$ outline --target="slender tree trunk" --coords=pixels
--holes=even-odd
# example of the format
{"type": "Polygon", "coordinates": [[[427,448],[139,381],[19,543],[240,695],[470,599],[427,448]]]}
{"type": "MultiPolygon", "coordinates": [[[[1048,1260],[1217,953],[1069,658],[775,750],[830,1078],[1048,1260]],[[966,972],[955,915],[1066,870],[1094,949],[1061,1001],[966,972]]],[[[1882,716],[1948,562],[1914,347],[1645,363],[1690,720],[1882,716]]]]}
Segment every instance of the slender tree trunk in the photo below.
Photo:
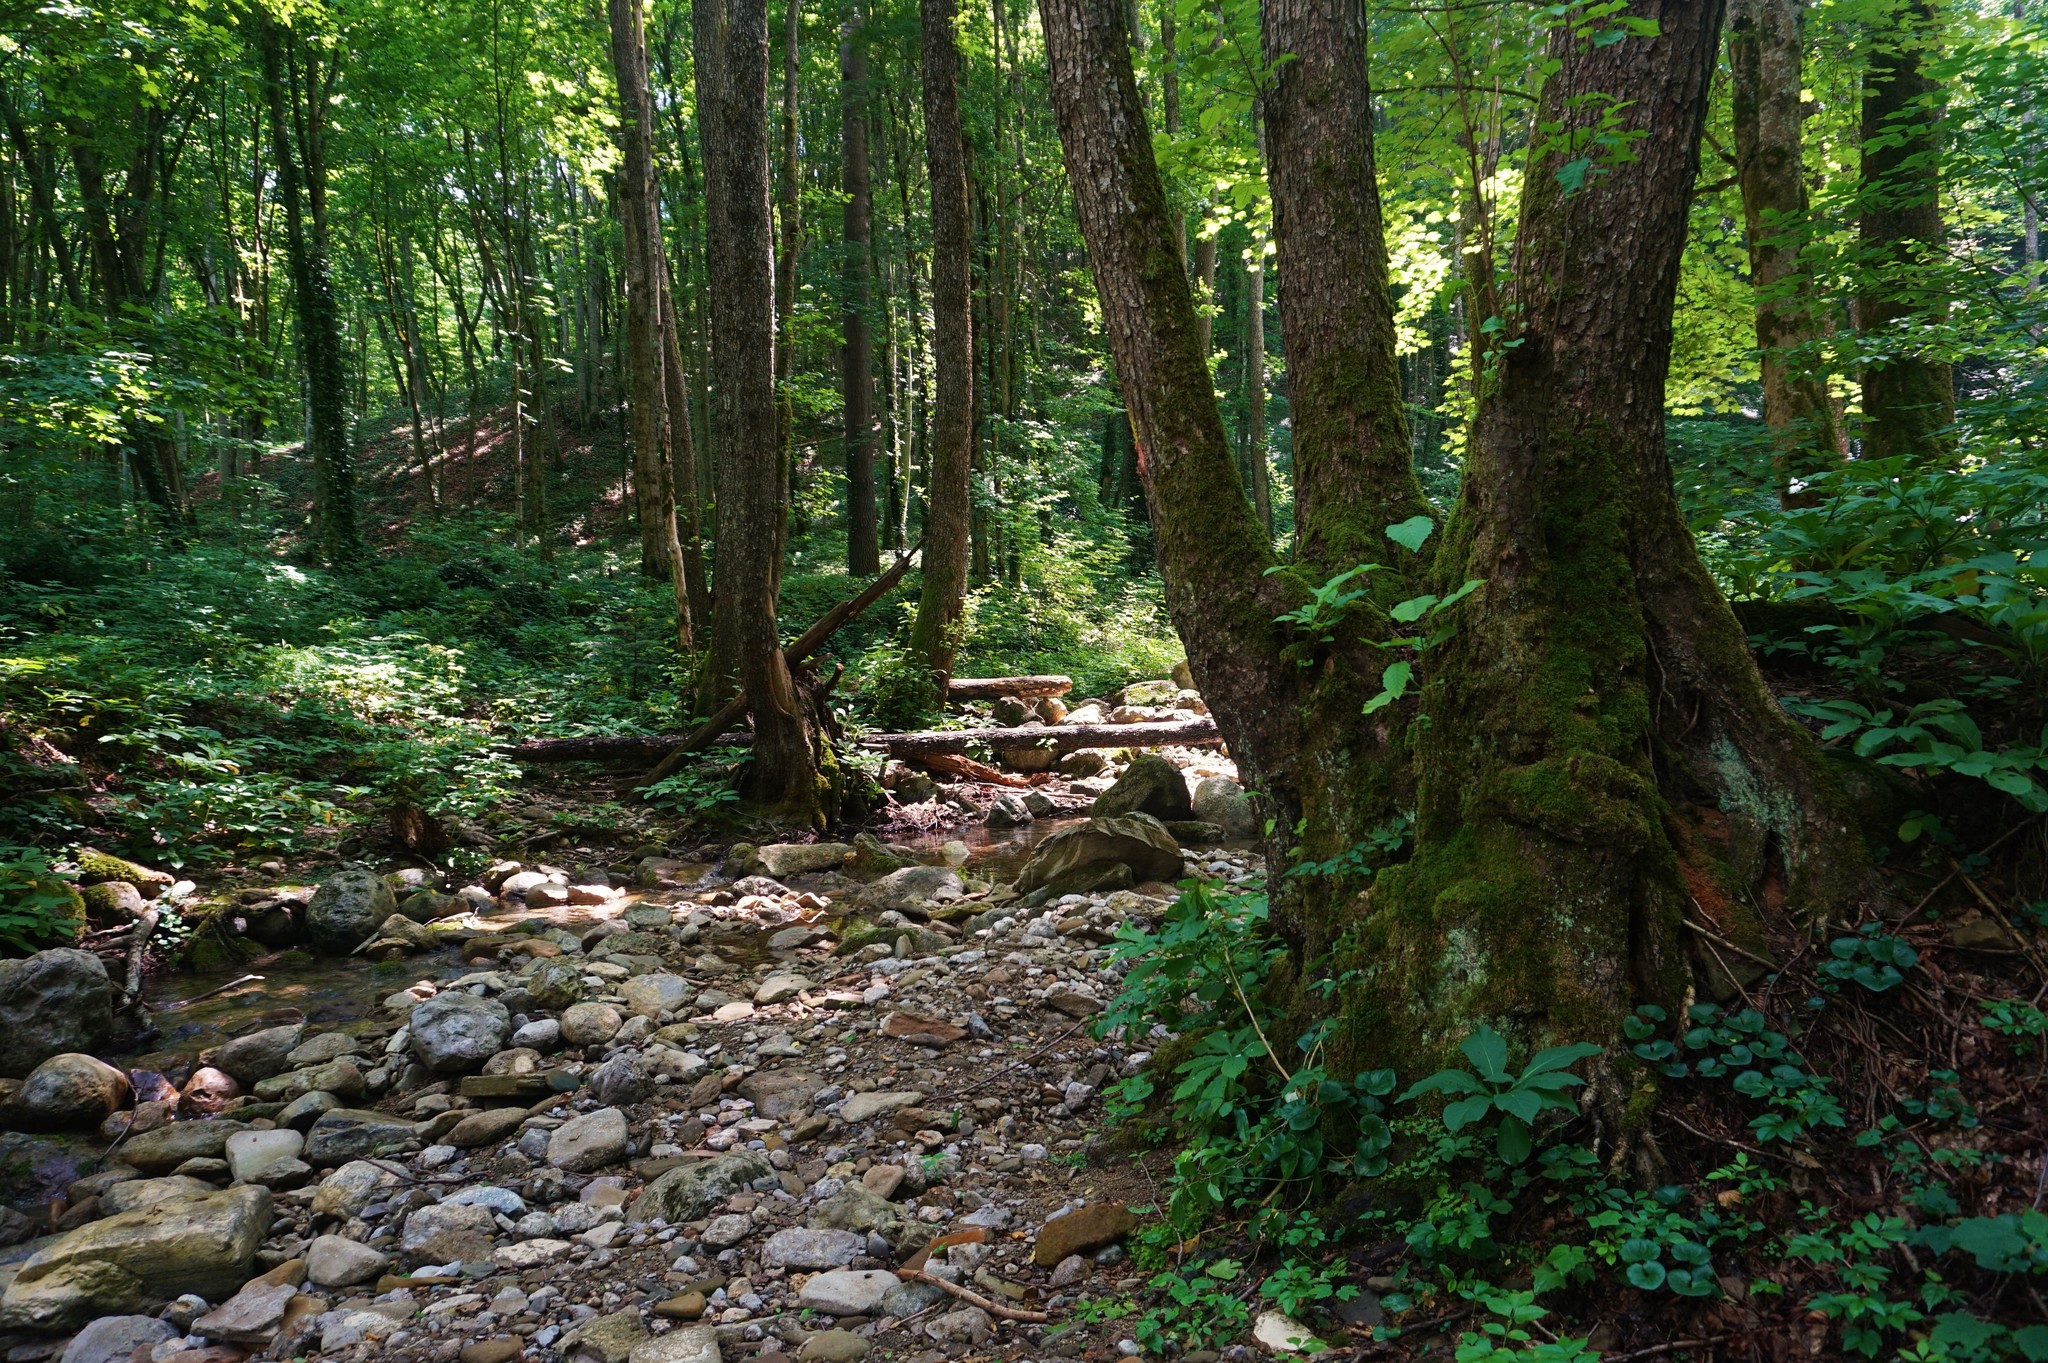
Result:
{"type": "Polygon", "coordinates": [[[1801,0],[1731,0],[1728,45],[1733,79],[1731,101],[1738,181],[1742,197],[1755,308],[1754,323],[1760,358],[1764,421],[1772,439],[1780,502],[1785,507],[1813,505],[1816,496],[1799,485],[1803,480],[1838,463],[1847,452],[1817,350],[1825,332],[1825,316],[1801,257],[1810,226],[1803,169],[1801,0]]]}
{"type": "Polygon", "coordinates": [[[872,210],[867,117],[867,64],[858,6],[849,9],[841,41],[842,186],[847,197],[844,220],[842,269],[844,282],[842,376],[844,461],[847,480],[847,515],[848,571],[855,576],[868,576],[880,571],[875,485],[875,444],[871,411],[872,357],[869,318],[870,245],[872,210]]]}
{"type": "Polygon", "coordinates": [[[1940,322],[1946,307],[1930,297],[1922,264],[1940,251],[1944,233],[1939,195],[1940,144],[1936,82],[1925,72],[1925,62],[1938,37],[1933,0],[1905,0],[1872,34],[1863,90],[1860,240],[1865,281],[1858,303],[1859,330],[1887,357],[1866,363],[1862,387],[1862,453],[1865,458],[1905,457],[1939,463],[1953,443],[1941,433],[1954,421],[1953,378],[1948,361],[1914,346],[1912,332],[1940,322]]]}
{"type": "Polygon", "coordinates": [[[793,519],[800,517],[799,500],[800,463],[795,444],[792,378],[794,367],[793,323],[797,290],[797,273],[802,243],[799,100],[799,73],[802,0],[785,0],[781,117],[782,171],[778,204],[780,243],[775,263],[775,310],[777,345],[775,359],[777,437],[788,488],[779,532],[785,543],[793,519]]]}
{"type": "Polygon", "coordinates": [[[284,30],[265,14],[256,18],[279,196],[285,210],[287,259],[293,285],[308,415],[306,439],[314,476],[314,521],[323,554],[330,562],[351,559],[362,549],[356,518],[353,458],[349,445],[346,382],[339,314],[333,291],[324,215],[324,123],[327,96],[314,66],[286,62],[284,30]],[[292,99],[288,109],[286,80],[288,65],[292,99]]]}
{"type": "Polygon", "coordinates": [[[675,426],[669,407],[668,348],[663,339],[665,275],[660,256],[660,227],[652,155],[653,118],[648,86],[644,20],[640,0],[609,0],[609,15],[612,59],[621,105],[622,160],[618,182],[618,204],[624,230],[624,272],[627,298],[625,336],[630,381],[629,418],[634,447],[633,474],[640,533],[642,575],[669,579],[675,588],[678,640],[685,653],[695,650],[695,619],[680,547],[670,473],[669,441],[675,426]]]}
{"type": "MultiPolygon", "coordinates": [[[[1336,1064],[1426,1067],[1484,1018],[1532,1043],[1564,1034],[1611,1042],[1636,1001],[1679,1002],[1685,992],[1680,863],[1727,882],[1731,905],[1776,883],[1791,902],[1824,914],[1868,890],[1866,858],[1810,740],[1773,705],[1683,526],[1664,459],[1662,412],[1678,268],[1718,30],[1718,5],[1645,0],[1630,12],[1659,22],[1661,35],[1593,47],[1560,33],[1539,116],[1582,140],[1606,109],[1623,109],[1632,161],[1598,166],[1582,191],[1566,194],[1554,150],[1529,170],[1517,257],[1517,338],[1477,423],[1465,498],[1436,558],[1446,587],[1479,581],[1448,643],[1411,661],[1427,684],[1419,697],[1363,714],[1345,673],[1377,671],[1370,648],[1297,636],[1275,622],[1319,579],[1282,569],[1242,491],[1208,385],[1187,279],[1176,258],[1117,0],[1042,0],[1055,110],[1157,532],[1168,601],[1197,681],[1240,768],[1306,842],[1354,848],[1372,829],[1355,820],[1378,803],[1355,788],[1374,771],[1316,765],[1309,730],[1353,733],[1367,751],[1412,725],[1421,771],[1413,858],[1379,870],[1366,893],[1323,891],[1289,922],[1303,963],[1337,950],[1331,969],[1357,969],[1330,1040],[1336,1064]]],[[[1367,543],[1408,499],[1397,474],[1393,502],[1360,497],[1348,533],[1367,543]]],[[[1399,458],[1353,446],[1337,480],[1364,487],[1399,458]]],[[[1589,1106],[1610,1116],[1627,1095],[1606,1090],[1589,1106]]],[[[1360,154],[1348,136],[1309,160],[1360,154]]],[[[1282,175],[1274,192],[1302,208],[1282,175]]]]}
{"type": "Polygon", "coordinates": [[[714,659],[730,659],[754,721],[753,755],[743,779],[743,793],[783,822],[821,826],[832,814],[819,764],[831,751],[813,723],[812,704],[784,659],[777,628],[783,488],[777,421],[774,248],[768,145],[768,30],[765,0],[697,0],[693,13],[698,118],[705,169],[708,275],[720,285],[709,292],[720,507],[715,566],[714,659]]]}
{"type": "Polygon", "coordinates": [[[964,138],[960,114],[960,60],[954,32],[955,0],[921,0],[922,80],[933,240],[932,264],[935,388],[927,456],[927,515],[922,563],[922,590],[909,646],[931,667],[937,701],[951,675],[959,621],[964,608],[970,544],[974,388],[969,205],[964,138]]]}
{"type": "Polygon", "coordinates": [[[1267,442],[1264,316],[1265,302],[1264,240],[1254,233],[1246,266],[1245,361],[1245,407],[1240,444],[1244,475],[1255,510],[1269,535],[1273,524],[1267,442]]]}

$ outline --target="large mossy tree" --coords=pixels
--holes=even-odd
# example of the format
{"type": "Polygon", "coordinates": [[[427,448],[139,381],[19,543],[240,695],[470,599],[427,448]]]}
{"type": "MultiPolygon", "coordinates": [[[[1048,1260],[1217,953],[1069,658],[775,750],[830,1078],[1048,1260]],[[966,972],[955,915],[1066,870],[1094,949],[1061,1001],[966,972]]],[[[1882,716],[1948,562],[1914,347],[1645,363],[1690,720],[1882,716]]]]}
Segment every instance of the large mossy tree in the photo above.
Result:
{"type": "MultiPolygon", "coordinates": [[[[1243,772],[1272,804],[1275,914],[1306,973],[1338,975],[1336,1057],[1352,1065],[1427,1063],[1484,1021],[1527,1040],[1612,1039],[1637,1003],[1681,1003],[1694,970],[1711,971],[1686,922],[1763,954],[1771,914],[1840,914],[1873,891],[1868,857],[1842,786],[1763,686],[1740,629],[1699,558],[1674,495],[1663,422],[1676,287],[1720,27],[1721,5],[1642,0],[1600,26],[1556,31],[1500,314],[1483,324],[1490,343],[1462,491],[1445,523],[1417,545],[1423,508],[1401,419],[1373,164],[1363,16],[1340,0],[1268,0],[1263,9],[1274,216],[1296,417],[1300,546],[1283,560],[1242,492],[1214,400],[1174,221],[1165,203],[1117,0],[1042,0],[1059,128],[1155,524],[1170,607],[1198,682],[1243,772]],[[1390,845],[1412,811],[1412,839],[1366,874],[1288,874],[1290,866],[1390,845]],[[1363,563],[1370,591],[1333,618],[1313,590],[1363,563]],[[1434,615],[1398,604],[1470,585],[1462,602],[1434,615]],[[1400,636],[1449,634],[1420,652],[1400,636]]],[[[1627,1095],[1611,1083],[1594,1107],[1619,1115],[1627,1095]]]]}

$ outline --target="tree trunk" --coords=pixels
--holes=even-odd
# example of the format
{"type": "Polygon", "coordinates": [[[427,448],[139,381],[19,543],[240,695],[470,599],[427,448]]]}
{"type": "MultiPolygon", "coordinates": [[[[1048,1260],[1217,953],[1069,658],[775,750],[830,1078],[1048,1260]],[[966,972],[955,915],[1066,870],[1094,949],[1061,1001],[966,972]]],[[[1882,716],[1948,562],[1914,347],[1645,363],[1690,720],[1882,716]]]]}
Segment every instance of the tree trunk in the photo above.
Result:
{"type": "Polygon", "coordinates": [[[1815,497],[1800,482],[1837,464],[1847,453],[1817,348],[1826,331],[1824,314],[1801,258],[1810,227],[1803,169],[1801,0],[1731,0],[1728,45],[1732,75],[1731,113],[1755,308],[1754,323],[1760,358],[1764,421],[1771,438],[1781,506],[1815,505],[1815,497]]]}
{"type": "Polygon", "coordinates": [[[935,702],[951,675],[967,580],[970,539],[974,388],[971,313],[970,235],[965,146],[960,113],[959,55],[954,35],[955,0],[921,0],[922,76],[928,171],[931,201],[935,384],[927,457],[927,514],[920,599],[909,646],[931,669],[935,702]]]}
{"type": "MultiPolygon", "coordinates": [[[[623,274],[626,293],[625,342],[629,374],[628,418],[633,447],[633,480],[640,541],[641,575],[656,580],[671,576],[669,548],[674,511],[666,496],[668,479],[663,438],[667,421],[665,355],[660,334],[662,319],[657,268],[658,222],[654,205],[651,101],[648,93],[644,32],[640,0],[610,0],[608,7],[612,62],[619,94],[622,158],[617,181],[618,209],[623,229],[623,274]]],[[[692,625],[686,614],[678,630],[687,639],[692,625]]]]}
{"type": "Polygon", "coordinates": [[[847,533],[848,573],[865,577],[879,571],[879,535],[875,489],[875,444],[871,411],[872,355],[869,320],[871,190],[866,109],[867,64],[859,8],[849,8],[841,39],[842,186],[847,197],[844,217],[842,275],[844,281],[842,374],[844,463],[847,480],[847,533]]]}
{"type": "Polygon", "coordinates": [[[800,134],[798,103],[802,0],[785,0],[781,117],[782,165],[777,213],[781,238],[775,262],[775,314],[777,346],[775,360],[777,443],[788,488],[777,530],[784,544],[798,510],[800,466],[794,439],[794,394],[791,386],[795,354],[793,327],[797,289],[797,269],[802,248],[800,134]]]}
{"type": "Polygon", "coordinates": [[[285,210],[287,261],[292,280],[308,413],[306,441],[313,470],[315,526],[324,556],[331,562],[352,558],[362,550],[356,519],[353,460],[349,446],[346,386],[339,313],[333,291],[324,215],[324,122],[327,96],[314,65],[286,61],[284,33],[274,19],[259,14],[256,21],[280,200],[285,210]],[[287,107],[288,67],[292,101],[287,107]]]}
{"type": "Polygon", "coordinates": [[[1267,443],[1264,313],[1265,295],[1264,240],[1255,233],[1252,238],[1246,268],[1245,361],[1244,369],[1245,407],[1241,437],[1241,457],[1249,494],[1262,525],[1270,537],[1273,525],[1267,443]]]}
{"type": "Polygon", "coordinates": [[[1939,323],[1946,309],[1941,298],[1928,298],[1921,263],[1939,253],[1944,235],[1939,195],[1940,146],[1936,82],[1924,72],[1924,61],[1937,36],[1932,0],[1908,0],[1872,34],[1863,90],[1860,242],[1864,283],[1858,303],[1859,330],[1881,351],[1897,352],[1866,363],[1862,388],[1862,453],[1865,458],[1904,457],[1938,463],[1952,442],[1941,434],[1955,419],[1952,372],[1946,359],[1919,351],[1910,340],[1912,331],[1939,323]]]}
{"type": "Polygon", "coordinates": [[[781,822],[822,826],[831,816],[819,760],[831,761],[830,749],[814,725],[813,707],[783,656],[777,629],[783,487],[777,420],[774,253],[768,147],[768,32],[765,0],[697,0],[693,13],[698,119],[704,157],[708,276],[720,284],[709,292],[720,522],[715,551],[714,658],[730,659],[753,717],[756,742],[741,790],[781,822]]]}
{"type": "MultiPolygon", "coordinates": [[[[1378,801],[1355,791],[1363,772],[1308,761],[1354,735],[1361,754],[1385,748],[1405,726],[1418,736],[1418,810],[1413,859],[1380,870],[1364,896],[1323,888],[1289,923],[1299,960],[1360,972],[1339,1000],[1331,1055],[1341,1065],[1429,1066],[1485,1019],[1531,1043],[1566,1035],[1611,1042],[1636,1001],[1678,1002],[1686,988],[1679,930],[1688,872],[1701,913],[1738,935],[1735,904],[1780,892],[1809,912],[1826,913],[1867,889],[1867,858],[1812,744],[1772,703],[1685,531],[1664,459],[1662,406],[1676,281],[1718,28],[1718,5],[1646,0],[1630,12],[1661,24],[1661,35],[1593,47],[1559,34],[1540,115],[1582,141],[1605,109],[1623,109],[1632,161],[1594,167],[1583,190],[1566,194],[1554,150],[1529,171],[1518,252],[1517,336],[1477,421],[1464,502],[1437,558],[1444,586],[1479,580],[1450,642],[1412,662],[1426,674],[1420,716],[1404,701],[1362,717],[1356,695],[1328,677],[1377,669],[1371,651],[1292,638],[1274,620],[1321,577],[1281,571],[1237,479],[1208,382],[1115,0],[1042,0],[1056,114],[1116,364],[1130,407],[1171,610],[1201,689],[1248,783],[1272,802],[1281,829],[1302,819],[1309,859],[1362,848],[1378,801]]],[[[1355,506],[1361,543],[1409,502],[1398,476],[1393,497],[1355,506]]],[[[1330,472],[1358,485],[1393,461],[1354,450],[1330,472]]],[[[1357,141],[1337,131],[1308,161],[1361,154],[1357,141]]],[[[1273,182],[1282,220],[1305,205],[1284,174],[1273,182]]]]}

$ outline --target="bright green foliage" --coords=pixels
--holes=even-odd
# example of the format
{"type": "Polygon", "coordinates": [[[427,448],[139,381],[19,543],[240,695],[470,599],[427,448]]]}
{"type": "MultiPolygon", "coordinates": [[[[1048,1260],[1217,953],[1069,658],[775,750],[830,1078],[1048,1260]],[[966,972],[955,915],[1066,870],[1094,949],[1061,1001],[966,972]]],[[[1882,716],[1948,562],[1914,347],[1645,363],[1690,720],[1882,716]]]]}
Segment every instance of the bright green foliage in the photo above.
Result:
{"type": "Polygon", "coordinates": [[[1517,1165],[1528,1158],[1533,1149],[1532,1128],[1538,1117],[1547,1110],[1573,1111],[1574,1105],[1567,1092],[1586,1082],[1567,1067],[1601,1053],[1601,1047],[1580,1043],[1538,1051],[1518,1073],[1508,1069],[1508,1042],[1489,1027],[1483,1026],[1459,1046],[1473,1069],[1446,1068],[1412,1085],[1400,1097],[1405,1102],[1433,1092],[1452,1098],[1442,1113],[1446,1128],[1454,1134],[1480,1123],[1495,1129],[1496,1149],[1504,1162],[1517,1165]]]}
{"type": "Polygon", "coordinates": [[[85,924],[85,910],[78,891],[59,876],[48,855],[36,848],[0,844],[0,952],[24,955],[44,947],[67,944],[76,939],[85,924]]]}

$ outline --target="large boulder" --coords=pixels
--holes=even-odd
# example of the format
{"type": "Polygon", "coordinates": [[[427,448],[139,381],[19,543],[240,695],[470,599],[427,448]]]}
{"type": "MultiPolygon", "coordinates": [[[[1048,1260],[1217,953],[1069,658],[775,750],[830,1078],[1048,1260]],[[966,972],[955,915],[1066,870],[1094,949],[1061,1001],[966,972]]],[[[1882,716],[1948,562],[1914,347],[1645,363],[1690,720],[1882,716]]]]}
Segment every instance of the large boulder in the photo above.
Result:
{"type": "Polygon", "coordinates": [[[782,881],[801,874],[840,870],[854,849],[843,843],[826,842],[822,843],[788,843],[764,845],[757,848],[742,862],[747,874],[758,874],[782,881]]]}
{"type": "Polygon", "coordinates": [[[105,1048],[113,1032],[112,989],[104,964],[92,953],[68,947],[40,952],[23,959],[0,960],[0,1078],[23,1078],[51,1056],[66,1053],[89,1053],[105,1048]]]}
{"type": "Polygon", "coordinates": [[[453,989],[415,1006],[409,1017],[410,1048],[423,1065],[436,1073],[462,1073],[479,1069],[491,1056],[504,1049],[511,1032],[511,1015],[502,1003],[453,989]]]}
{"type": "Polygon", "coordinates": [[[102,1316],[139,1313],[186,1292],[217,1302],[233,1295],[250,1278],[254,1257],[271,1225],[271,1191],[259,1186],[243,1186],[204,1196],[168,1199],[147,1208],[90,1222],[27,1259],[0,1301],[0,1329],[29,1329],[50,1332],[77,1329],[102,1316]]]}
{"type": "Polygon", "coordinates": [[[628,1222],[639,1223],[661,1218],[674,1225],[699,1219],[736,1193],[745,1190],[757,1179],[772,1177],[775,1171],[764,1156],[752,1151],[732,1151],[713,1159],[671,1169],[657,1177],[631,1204],[628,1222]]]}
{"type": "Polygon", "coordinates": [[[1063,828],[1040,842],[1014,885],[1020,895],[1043,889],[1054,895],[1083,892],[1141,882],[1177,880],[1183,869],[1182,852],[1170,832],[1153,816],[1136,812],[1118,817],[1093,816],[1087,823],[1063,828]]]}
{"type": "Polygon", "coordinates": [[[128,1104],[133,1092],[126,1073],[92,1056],[79,1053],[63,1053],[45,1060],[29,1074],[16,1100],[22,1113],[38,1128],[58,1130],[95,1127],[128,1104]]]}
{"type": "Polygon", "coordinates": [[[1213,776],[1198,782],[1192,798],[1194,818],[1217,826],[1227,838],[1255,838],[1262,831],[1263,823],[1252,797],[1235,781],[1227,777],[1213,776]]]}
{"type": "Polygon", "coordinates": [[[306,910],[306,931],[309,941],[317,949],[334,954],[348,954],[371,937],[384,921],[398,912],[397,901],[387,880],[366,868],[347,868],[326,879],[316,890],[306,910]]]}
{"type": "Polygon", "coordinates": [[[1141,811],[1165,822],[1195,819],[1195,815],[1185,780],[1179,768],[1157,754],[1140,754],[1109,789],[1095,800],[1090,813],[1099,817],[1114,817],[1141,811]]]}

